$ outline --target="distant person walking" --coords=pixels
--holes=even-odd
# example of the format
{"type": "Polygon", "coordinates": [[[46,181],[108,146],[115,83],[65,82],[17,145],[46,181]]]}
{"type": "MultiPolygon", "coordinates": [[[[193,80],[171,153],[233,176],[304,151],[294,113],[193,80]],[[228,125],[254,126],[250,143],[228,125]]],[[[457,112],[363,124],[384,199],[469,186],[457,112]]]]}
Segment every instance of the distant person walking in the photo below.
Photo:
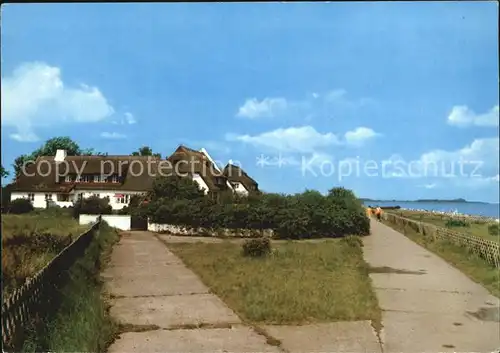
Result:
{"type": "Polygon", "coordinates": [[[380,221],[381,220],[382,210],[380,207],[377,207],[375,211],[375,214],[377,218],[380,221]]]}
{"type": "Polygon", "coordinates": [[[370,218],[372,214],[372,210],[371,207],[367,207],[366,210],[368,219],[369,218],[370,218]]]}

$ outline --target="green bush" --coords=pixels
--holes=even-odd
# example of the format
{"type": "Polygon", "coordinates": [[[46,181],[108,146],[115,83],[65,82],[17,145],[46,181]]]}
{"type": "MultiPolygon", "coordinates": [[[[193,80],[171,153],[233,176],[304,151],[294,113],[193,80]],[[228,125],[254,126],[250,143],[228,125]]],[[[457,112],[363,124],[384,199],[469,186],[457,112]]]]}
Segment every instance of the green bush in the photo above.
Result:
{"type": "Polygon", "coordinates": [[[30,200],[23,198],[19,198],[21,199],[16,199],[10,202],[9,206],[8,207],[9,213],[16,214],[21,214],[28,213],[34,211],[34,208],[30,200]]]}
{"type": "Polygon", "coordinates": [[[445,226],[449,228],[456,227],[470,227],[470,225],[467,221],[459,219],[455,219],[449,218],[445,224],[445,226]]]}
{"type": "Polygon", "coordinates": [[[80,200],[75,203],[73,210],[75,218],[79,217],[80,214],[90,214],[94,215],[105,214],[112,214],[112,208],[109,204],[109,198],[101,198],[97,196],[91,196],[91,197],[80,200]]]}
{"type": "Polygon", "coordinates": [[[490,224],[488,227],[488,233],[493,236],[498,236],[500,233],[499,224],[490,224]]]}
{"type": "Polygon", "coordinates": [[[243,256],[254,257],[262,257],[267,255],[271,253],[271,243],[269,238],[259,238],[255,239],[251,239],[244,242],[242,246],[242,250],[243,256]]]}
{"type": "Polygon", "coordinates": [[[362,204],[351,191],[343,188],[333,188],[326,197],[317,191],[308,190],[303,193],[294,195],[269,194],[253,195],[247,198],[224,193],[222,195],[212,194],[207,197],[200,190],[195,182],[187,178],[169,177],[163,177],[155,181],[153,191],[148,194],[148,203],[138,207],[154,223],[172,224],[196,228],[200,227],[215,229],[225,228],[234,229],[273,229],[279,238],[296,238],[341,237],[349,234],[368,235],[370,230],[370,223],[362,204]],[[174,193],[176,189],[183,197],[174,193]]]}

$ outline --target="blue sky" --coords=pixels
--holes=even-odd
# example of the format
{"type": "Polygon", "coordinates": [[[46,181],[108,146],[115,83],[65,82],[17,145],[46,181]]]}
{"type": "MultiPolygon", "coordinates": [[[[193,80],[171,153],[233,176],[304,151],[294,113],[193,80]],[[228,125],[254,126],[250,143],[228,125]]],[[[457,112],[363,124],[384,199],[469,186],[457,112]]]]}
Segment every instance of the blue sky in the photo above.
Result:
{"type": "Polygon", "coordinates": [[[499,145],[498,114],[498,5],[494,2],[376,3],[310,3],[86,4],[6,4],[2,8],[2,164],[7,168],[19,154],[31,152],[49,137],[69,135],[82,146],[114,154],[127,154],[145,144],[166,156],[182,143],[194,148],[205,147],[218,162],[237,161],[266,191],[299,192],[306,188],[324,191],[339,185],[353,189],[359,196],[388,199],[457,198],[498,202],[499,145]],[[459,161],[467,161],[458,173],[459,161]]]}

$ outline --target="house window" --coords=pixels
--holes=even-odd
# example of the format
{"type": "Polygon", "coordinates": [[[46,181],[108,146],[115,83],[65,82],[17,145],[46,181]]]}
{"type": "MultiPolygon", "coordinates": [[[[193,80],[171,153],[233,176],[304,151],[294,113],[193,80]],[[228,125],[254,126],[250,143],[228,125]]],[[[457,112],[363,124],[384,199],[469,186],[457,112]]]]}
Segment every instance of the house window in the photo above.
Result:
{"type": "Polygon", "coordinates": [[[33,203],[34,199],[34,193],[29,193],[28,196],[28,200],[32,201],[33,203]]]}
{"type": "Polygon", "coordinates": [[[79,182],[90,182],[91,179],[89,175],[77,175],[76,177],[76,181],[79,182]]]}
{"type": "Polygon", "coordinates": [[[57,201],[68,202],[69,200],[69,194],[57,194],[57,201]]]}
{"type": "Polygon", "coordinates": [[[116,194],[116,199],[117,203],[122,204],[128,204],[130,201],[130,195],[126,194],[118,194],[117,196],[116,194]]]}
{"type": "Polygon", "coordinates": [[[94,175],[93,181],[96,183],[99,183],[101,179],[100,176],[101,175],[94,175]]]}
{"type": "Polygon", "coordinates": [[[99,198],[100,196],[100,194],[98,193],[93,193],[92,196],[95,197],[99,198]]]}
{"type": "Polygon", "coordinates": [[[79,193],[77,197],[78,201],[81,201],[83,198],[83,193],[79,193]]]}
{"type": "Polygon", "coordinates": [[[45,194],[45,200],[50,201],[52,200],[52,194],[45,194]]]}
{"type": "Polygon", "coordinates": [[[118,177],[116,174],[114,174],[111,179],[112,183],[117,183],[119,182],[118,177]]]}
{"type": "Polygon", "coordinates": [[[66,177],[65,175],[65,182],[72,182],[72,176],[71,175],[67,175],[66,177]]]}
{"type": "Polygon", "coordinates": [[[224,178],[220,177],[217,177],[216,180],[216,184],[220,185],[224,185],[224,178]]]}

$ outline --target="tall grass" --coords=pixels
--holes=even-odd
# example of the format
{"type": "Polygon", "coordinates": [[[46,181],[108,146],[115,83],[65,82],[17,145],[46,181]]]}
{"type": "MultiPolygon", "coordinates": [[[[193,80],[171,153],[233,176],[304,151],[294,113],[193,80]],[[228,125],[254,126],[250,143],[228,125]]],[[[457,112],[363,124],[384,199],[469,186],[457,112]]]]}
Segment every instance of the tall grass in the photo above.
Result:
{"type": "Polygon", "coordinates": [[[38,352],[42,351],[61,352],[104,352],[116,333],[116,326],[109,316],[107,305],[101,296],[102,284],[99,279],[99,273],[103,262],[110,252],[112,246],[118,239],[118,233],[104,222],[101,226],[99,236],[93,239],[82,258],[76,261],[69,271],[69,280],[62,290],[62,301],[58,311],[39,327],[33,330],[24,343],[23,352],[38,352]]]}
{"type": "Polygon", "coordinates": [[[198,273],[202,280],[234,310],[244,319],[252,323],[287,324],[303,324],[311,322],[355,320],[372,320],[375,327],[380,325],[380,309],[369,278],[367,265],[363,259],[360,239],[348,238],[313,243],[295,242],[273,243],[274,248],[270,255],[260,258],[254,258],[243,256],[240,245],[228,242],[220,243],[168,243],[168,247],[175,253],[193,270],[198,273]]]}
{"type": "Polygon", "coordinates": [[[490,264],[476,254],[471,252],[464,246],[460,246],[450,241],[442,239],[435,239],[431,237],[422,235],[409,227],[403,227],[384,220],[385,224],[398,231],[405,234],[408,238],[436,254],[461,271],[470,278],[476,282],[481,284],[495,296],[500,297],[500,271],[494,266],[490,264]]]}
{"type": "Polygon", "coordinates": [[[20,286],[27,278],[31,277],[41,269],[66,246],[79,235],[87,230],[88,226],[80,226],[77,220],[73,219],[67,211],[63,210],[52,209],[19,215],[2,214],[2,230],[1,234],[2,246],[2,277],[4,293],[9,293],[14,289],[20,286]]]}

